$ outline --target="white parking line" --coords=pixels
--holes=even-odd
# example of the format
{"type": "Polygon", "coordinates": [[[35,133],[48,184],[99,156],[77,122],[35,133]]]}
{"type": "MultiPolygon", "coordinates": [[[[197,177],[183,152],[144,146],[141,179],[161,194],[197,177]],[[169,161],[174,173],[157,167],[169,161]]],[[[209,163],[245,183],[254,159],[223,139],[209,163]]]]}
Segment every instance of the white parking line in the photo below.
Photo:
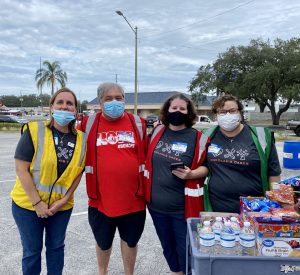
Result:
{"type": "Polygon", "coordinates": [[[71,214],[71,216],[76,216],[85,215],[89,212],[87,211],[82,211],[84,212],[80,212],[71,214]]]}
{"type": "Polygon", "coordinates": [[[16,180],[14,179],[12,180],[8,180],[0,181],[0,183],[5,182],[12,182],[16,180]]]}

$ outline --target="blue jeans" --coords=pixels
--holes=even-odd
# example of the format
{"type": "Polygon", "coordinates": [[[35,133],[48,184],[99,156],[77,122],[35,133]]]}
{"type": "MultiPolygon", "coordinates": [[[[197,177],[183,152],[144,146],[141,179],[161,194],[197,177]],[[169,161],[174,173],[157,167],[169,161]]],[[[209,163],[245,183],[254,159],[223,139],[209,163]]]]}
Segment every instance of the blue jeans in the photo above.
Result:
{"type": "Polygon", "coordinates": [[[58,212],[53,216],[46,218],[39,218],[35,211],[31,211],[20,207],[13,202],[12,203],[12,213],[18,228],[20,235],[23,249],[22,266],[23,275],[38,275],[41,271],[41,254],[43,246],[43,234],[45,229],[46,262],[47,264],[47,275],[58,275],[62,274],[64,263],[64,243],[67,226],[73,209],[58,212]]]}
{"type": "Polygon", "coordinates": [[[155,228],[163,249],[163,253],[171,271],[174,272],[181,272],[186,273],[186,244],[187,228],[187,224],[184,217],[184,214],[166,214],[155,211],[148,208],[149,212],[151,215],[155,228]]]}

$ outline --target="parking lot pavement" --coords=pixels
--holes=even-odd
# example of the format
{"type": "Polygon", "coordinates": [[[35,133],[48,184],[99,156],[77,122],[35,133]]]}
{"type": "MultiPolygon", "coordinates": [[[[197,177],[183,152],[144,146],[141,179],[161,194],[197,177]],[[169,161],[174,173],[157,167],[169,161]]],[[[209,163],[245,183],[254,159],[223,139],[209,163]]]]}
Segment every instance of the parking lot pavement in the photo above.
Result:
{"type": "MultiPolygon", "coordinates": [[[[8,133],[0,132],[0,234],[0,274],[13,275],[21,274],[21,246],[18,232],[11,214],[11,200],[9,194],[13,186],[15,177],[14,164],[14,152],[20,133],[8,133]]],[[[67,232],[66,243],[65,267],[64,274],[72,275],[76,274],[85,275],[97,274],[97,268],[94,239],[87,220],[87,198],[85,192],[85,180],[84,177],[75,194],[75,198],[76,202],[67,232]]],[[[168,267],[163,256],[159,241],[157,237],[150,217],[147,215],[146,223],[144,232],[140,241],[136,266],[136,275],[156,275],[169,273],[168,267]]],[[[110,264],[109,274],[118,275],[123,273],[122,263],[119,246],[119,237],[117,236],[114,243],[110,264]]],[[[300,174],[300,170],[291,170],[283,169],[284,177],[291,177],[300,174]]],[[[277,142],[276,145],[281,163],[282,163],[283,142],[277,142]]],[[[42,274],[46,274],[45,269],[45,261],[43,256],[43,269],[42,274]]]]}

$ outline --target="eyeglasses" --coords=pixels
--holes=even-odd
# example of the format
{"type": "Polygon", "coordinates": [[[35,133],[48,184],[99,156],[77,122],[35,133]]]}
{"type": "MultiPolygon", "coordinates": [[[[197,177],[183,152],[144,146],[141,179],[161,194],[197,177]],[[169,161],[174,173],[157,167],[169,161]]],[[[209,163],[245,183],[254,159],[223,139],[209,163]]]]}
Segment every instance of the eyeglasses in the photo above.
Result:
{"type": "Polygon", "coordinates": [[[222,110],[218,111],[218,114],[221,116],[225,116],[227,113],[232,114],[236,114],[240,111],[237,109],[231,109],[229,110],[222,110]]]}

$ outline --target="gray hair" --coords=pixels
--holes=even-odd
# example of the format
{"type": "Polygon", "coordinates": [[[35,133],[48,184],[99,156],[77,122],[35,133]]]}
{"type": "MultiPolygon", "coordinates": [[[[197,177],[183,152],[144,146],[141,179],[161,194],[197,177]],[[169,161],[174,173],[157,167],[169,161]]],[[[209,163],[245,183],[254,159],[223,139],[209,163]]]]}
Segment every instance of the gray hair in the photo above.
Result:
{"type": "Polygon", "coordinates": [[[99,86],[97,90],[97,94],[99,102],[101,103],[101,99],[103,98],[105,94],[109,92],[110,90],[115,89],[119,90],[122,94],[122,95],[125,99],[125,95],[124,90],[122,86],[116,83],[111,83],[107,82],[100,85],[99,86]]]}

